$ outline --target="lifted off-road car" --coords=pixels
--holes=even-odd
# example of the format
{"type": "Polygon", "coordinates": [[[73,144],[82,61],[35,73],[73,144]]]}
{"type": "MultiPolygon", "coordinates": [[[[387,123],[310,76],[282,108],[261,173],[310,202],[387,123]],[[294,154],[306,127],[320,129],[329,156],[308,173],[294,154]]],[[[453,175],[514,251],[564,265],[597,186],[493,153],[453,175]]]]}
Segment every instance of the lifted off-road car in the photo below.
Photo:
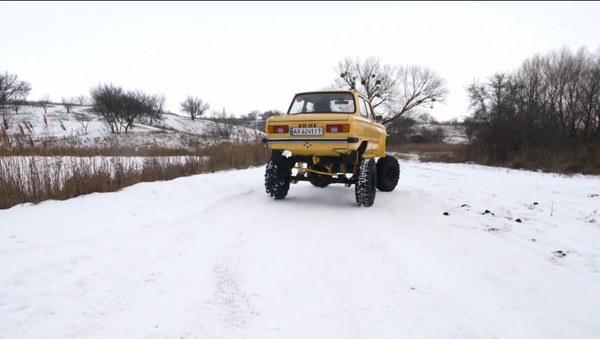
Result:
{"type": "Polygon", "coordinates": [[[369,100],[358,92],[345,90],[299,92],[293,99],[286,115],[269,117],[266,122],[266,136],[263,140],[272,150],[271,158],[266,167],[265,184],[267,194],[274,199],[282,199],[286,197],[291,183],[295,184],[300,181],[309,181],[312,185],[323,188],[333,183],[341,183],[348,187],[354,184],[357,205],[368,207],[373,205],[377,189],[386,192],[393,191],[397,185],[400,173],[399,163],[395,157],[386,155],[385,147],[387,134],[385,127],[381,123],[381,116],[377,116],[369,100]]]}

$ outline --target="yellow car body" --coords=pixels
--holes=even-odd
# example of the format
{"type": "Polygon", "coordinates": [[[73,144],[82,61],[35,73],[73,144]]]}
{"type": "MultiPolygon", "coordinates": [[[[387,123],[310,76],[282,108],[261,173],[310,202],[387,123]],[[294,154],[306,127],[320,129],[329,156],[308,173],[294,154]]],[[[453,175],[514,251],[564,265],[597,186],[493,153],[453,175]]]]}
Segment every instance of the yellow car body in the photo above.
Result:
{"type": "Polygon", "coordinates": [[[358,92],[346,90],[325,90],[317,91],[296,93],[286,115],[269,117],[266,122],[266,138],[262,140],[273,150],[288,151],[294,156],[342,156],[358,152],[363,158],[370,158],[385,157],[386,153],[385,147],[387,134],[385,126],[379,122],[381,117],[377,116],[371,102],[364,96],[358,92]]]}

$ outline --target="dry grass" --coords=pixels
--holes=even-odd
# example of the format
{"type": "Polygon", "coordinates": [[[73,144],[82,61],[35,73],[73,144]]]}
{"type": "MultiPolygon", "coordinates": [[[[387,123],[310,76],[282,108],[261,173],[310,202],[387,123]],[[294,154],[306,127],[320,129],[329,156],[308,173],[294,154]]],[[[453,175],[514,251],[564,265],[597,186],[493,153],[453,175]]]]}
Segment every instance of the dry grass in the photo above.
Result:
{"type": "Polygon", "coordinates": [[[224,142],[217,145],[203,149],[199,155],[206,156],[210,159],[206,164],[208,172],[212,172],[229,169],[243,169],[252,166],[259,166],[267,163],[271,155],[271,150],[261,142],[244,143],[232,142],[224,142]]]}
{"type": "MultiPolygon", "coordinates": [[[[582,149],[568,149],[553,151],[533,150],[526,150],[514,155],[506,163],[495,163],[492,161],[487,161],[490,165],[507,167],[514,169],[519,169],[534,170],[552,173],[557,173],[569,175],[574,174],[583,174],[600,175],[600,148],[588,153],[582,149]]],[[[482,163],[487,160],[484,158],[480,160],[482,163]]]]}
{"type": "MultiPolygon", "coordinates": [[[[113,192],[137,183],[161,180],[169,180],[179,177],[230,169],[239,169],[262,165],[267,162],[270,152],[262,143],[223,143],[195,151],[193,155],[174,157],[170,155],[181,155],[177,151],[161,149],[153,150],[154,154],[169,155],[165,157],[150,155],[141,160],[119,156],[114,158],[97,157],[93,158],[70,155],[62,158],[43,156],[0,157],[0,209],[6,209],[22,203],[37,203],[47,200],[64,200],[95,192],[113,192]]],[[[72,154],[85,154],[85,151],[74,149],[72,154]]]]}
{"type": "Polygon", "coordinates": [[[579,173],[596,175],[600,174],[600,145],[593,151],[587,152],[583,149],[566,148],[557,150],[526,149],[511,155],[507,161],[498,161],[492,158],[486,151],[467,144],[405,144],[394,147],[392,151],[402,154],[418,154],[420,162],[429,162],[459,163],[472,162],[483,165],[537,171],[570,175],[579,173]]]}

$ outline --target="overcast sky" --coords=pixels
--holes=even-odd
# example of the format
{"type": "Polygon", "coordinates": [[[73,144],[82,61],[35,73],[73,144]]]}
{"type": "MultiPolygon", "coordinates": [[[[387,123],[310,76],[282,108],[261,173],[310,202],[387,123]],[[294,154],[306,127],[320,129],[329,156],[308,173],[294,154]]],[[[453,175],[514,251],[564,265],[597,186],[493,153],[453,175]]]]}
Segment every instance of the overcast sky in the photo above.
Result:
{"type": "Polygon", "coordinates": [[[223,109],[239,115],[254,110],[278,109],[286,112],[293,93],[321,88],[331,84],[337,75],[333,68],[342,58],[380,56],[382,62],[395,65],[418,64],[431,67],[447,80],[450,93],[447,104],[435,106],[431,113],[440,120],[466,115],[467,106],[464,88],[475,78],[485,78],[498,71],[511,71],[537,52],[544,53],[565,45],[574,50],[584,45],[594,52],[600,45],[600,2],[594,2],[390,2],[168,2],[0,2],[0,21],[0,72],[8,71],[32,83],[31,101],[48,92],[55,101],[62,96],[89,95],[89,89],[99,83],[110,82],[128,89],[140,89],[150,93],[164,93],[167,97],[167,108],[179,113],[179,103],[188,95],[198,96],[209,102],[213,108],[223,109]]]}

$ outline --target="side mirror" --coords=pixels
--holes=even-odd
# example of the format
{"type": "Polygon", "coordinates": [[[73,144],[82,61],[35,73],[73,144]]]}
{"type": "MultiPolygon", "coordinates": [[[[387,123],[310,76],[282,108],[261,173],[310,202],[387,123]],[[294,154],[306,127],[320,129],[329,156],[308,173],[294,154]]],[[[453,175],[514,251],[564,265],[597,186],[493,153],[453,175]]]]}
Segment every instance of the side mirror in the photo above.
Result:
{"type": "Polygon", "coordinates": [[[382,115],[377,115],[376,117],[376,121],[379,123],[381,123],[383,119],[382,115]]]}

